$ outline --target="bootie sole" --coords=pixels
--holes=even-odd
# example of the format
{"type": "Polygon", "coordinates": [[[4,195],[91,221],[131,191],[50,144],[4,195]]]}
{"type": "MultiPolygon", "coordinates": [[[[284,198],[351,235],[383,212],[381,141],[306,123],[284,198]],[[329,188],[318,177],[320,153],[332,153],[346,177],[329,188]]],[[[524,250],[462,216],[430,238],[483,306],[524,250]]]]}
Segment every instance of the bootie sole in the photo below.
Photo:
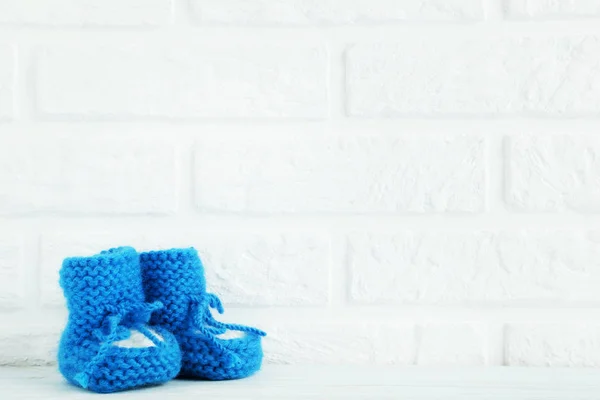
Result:
{"type": "Polygon", "coordinates": [[[225,351],[218,348],[210,341],[201,335],[193,334],[183,334],[178,337],[182,352],[182,368],[178,377],[213,380],[228,380],[244,378],[258,371],[261,367],[263,355],[260,336],[248,333],[242,337],[233,339],[216,339],[225,351]]]}
{"type": "MultiPolygon", "coordinates": [[[[181,351],[175,338],[170,332],[158,327],[152,327],[163,339],[158,346],[141,348],[124,348],[113,346],[108,352],[105,359],[93,371],[87,383],[87,389],[99,393],[107,393],[126,390],[146,386],[152,386],[161,384],[171,380],[177,376],[180,371],[181,363],[181,351]]],[[[71,384],[81,387],[84,386],[74,378],[79,371],[75,368],[75,364],[70,364],[67,357],[62,356],[59,365],[60,371],[71,384]]]]}

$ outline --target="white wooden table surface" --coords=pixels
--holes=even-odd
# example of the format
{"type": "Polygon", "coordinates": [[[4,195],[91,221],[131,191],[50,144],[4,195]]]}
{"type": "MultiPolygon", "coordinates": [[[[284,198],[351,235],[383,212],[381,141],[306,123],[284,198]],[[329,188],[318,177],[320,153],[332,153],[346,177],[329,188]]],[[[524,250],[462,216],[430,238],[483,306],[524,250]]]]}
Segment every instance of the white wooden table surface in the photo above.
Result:
{"type": "MultiPolygon", "coordinates": [[[[161,386],[107,395],[110,399],[142,399],[146,400],[183,399],[327,399],[445,399],[503,399],[517,400],[526,399],[555,400],[600,399],[600,370],[584,369],[554,369],[497,367],[482,369],[455,369],[352,367],[311,367],[267,366],[253,377],[238,381],[218,382],[176,380],[161,386]]],[[[61,400],[97,398],[104,396],[90,393],[67,384],[54,368],[0,368],[0,400],[29,399],[61,400]]]]}

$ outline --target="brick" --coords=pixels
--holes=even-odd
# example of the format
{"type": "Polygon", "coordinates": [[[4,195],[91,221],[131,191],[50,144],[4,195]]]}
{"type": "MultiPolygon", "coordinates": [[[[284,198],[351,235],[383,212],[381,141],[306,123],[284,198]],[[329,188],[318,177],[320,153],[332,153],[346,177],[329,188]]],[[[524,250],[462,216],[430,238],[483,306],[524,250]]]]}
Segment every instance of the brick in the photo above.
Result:
{"type": "Polygon", "coordinates": [[[487,346],[487,331],[485,327],[475,324],[443,324],[430,324],[424,325],[419,328],[419,349],[416,361],[417,365],[424,366],[479,366],[486,365],[488,361],[487,346]]]}
{"type": "Polygon", "coordinates": [[[396,234],[380,234],[368,233],[351,235],[348,240],[349,262],[351,276],[350,295],[353,302],[368,304],[466,304],[470,303],[537,304],[542,301],[564,304],[575,302],[599,302],[600,294],[597,289],[600,285],[600,234],[592,232],[561,231],[483,232],[427,232],[407,231],[396,234]]]}
{"type": "Polygon", "coordinates": [[[21,306],[24,299],[24,287],[22,255],[22,242],[21,237],[13,236],[0,236],[0,309],[5,308],[16,308],[21,306]]]}
{"type": "Polygon", "coordinates": [[[414,327],[410,325],[394,324],[355,324],[344,322],[334,322],[318,323],[314,321],[301,324],[283,324],[267,328],[268,335],[264,342],[265,357],[266,363],[277,364],[308,365],[408,365],[413,364],[415,349],[414,327]]]}
{"type": "Polygon", "coordinates": [[[53,212],[76,214],[127,214],[170,213],[176,209],[176,165],[174,148],[168,144],[154,141],[102,139],[59,139],[52,141],[34,140],[16,142],[7,138],[0,145],[0,214],[15,214],[53,212]]]}
{"type": "Polygon", "coordinates": [[[409,36],[395,43],[366,43],[353,46],[346,53],[346,77],[347,113],[356,117],[489,116],[570,117],[600,115],[600,75],[596,73],[600,58],[600,38],[592,36],[514,37],[480,36],[464,39],[448,36],[429,36],[419,37],[409,36]]]}
{"type": "Polygon", "coordinates": [[[576,17],[600,17],[600,3],[596,0],[573,0],[565,1],[543,0],[504,0],[504,7],[505,13],[508,18],[521,19],[560,19],[576,17]]]}
{"type": "Polygon", "coordinates": [[[428,324],[419,326],[415,336],[415,326],[410,324],[370,322],[366,323],[328,322],[324,323],[314,321],[310,323],[298,324],[283,324],[266,327],[269,334],[265,340],[265,353],[266,361],[273,364],[290,364],[309,365],[314,364],[337,365],[416,365],[437,366],[478,366],[487,364],[487,332],[484,327],[476,324],[428,324]]]}
{"type": "Polygon", "coordinates": [[[35,366],[43,366],[56,364],[58,344],[60,337],[60,330],[56,327],[50,329],[40,326],[33,327],[18,327],[18,330],[13,327],[0,330],[0,366],[26,367],[35,366]]]}
{"type": "Polygon", "coordinates": [[[109,119],[146,118],[295,118],[320,119],[327,115],[327,53],[322,48],[267,48],[263,47],[230,49],[182,48],[106,48],[89,46],[85,48],[47,48],[40,56],[37,79],[38,107],[43,117],[109,119]]]}
{"type": "Polygon", "coordinates": [[[42,288],[42,303],[46,306],[58,306],[64,303],[62,292],[58,285],[58,272],[65,257],[96,254],[100,250],[125,244],[132,245],[139,251],[163,248],[196,246],[205,266],[208,290],[218,294],[226,304],[247,306],[324,305],[328,303],[329,269],[329,242],[327,238],[311,233],[284,233],[250,234],[230,232],[215,232],[163,231],[159,233],[138,232],[134,233],[104,232],[93,233],[85,232],[66,232],[42,235],[42,247],[40,284],[42,288]]]}
{"type": "Polygon", "coordinates": [[[46,1],[26,0],[3,0],[0,4],[0,23],[27,25],[74,26],[134,26],[155,25],[167,23],[171,16],[171,0],[50,0],[46,1]]]}
{"type": "Polygon", "coordinates": [[[484,176],[483,139],[473,136],[425,136],[403,137],[382,135],[333,138],[282,137],[265,140],[254,137],[238,138],[234,141],[213,137],[199,140],[196,147],[195,164],[196,204],[200,210],[232,212],[281,213],[321,212],[326,213],[378,213],[479,212],[484,209],[484,176]]]}
{"type": "Polygon", "coordinates": [[[510,206],[517,210],[526,211],[551,212],[571,211],[596,213],[600,211],[600,143],[600,139],[591,135],[522,136],[506,139],[505,153],[507,169],[506,199],[510,206]]]}
{"type": "Polygon", "coordinates": [[[190,0],[192,10],[196,20],[202,23],[233,24],[243,24],[258,25],[263,24],[292,25],[339,24],[363,24],[389,22],[434,20],[439,21],[463,21],[478,20],[482,18],[481,0],[324,0],[316,2],[309,0],[290,0],[283,2],[275,2],[268,0],[190,0]]]}
{"type": "Polygon", "coordinates": [[[15,50],[13,47],[6,45],[0,45],[0,121],[13,119],[15,112],[16,74],[16,61],[15,50]]]}
{"type": "Polygon", "coordinates": [[[509,324],[506,329],[506,363],[511,366],[563,367],[600,367],[600,325],[592,323],[578,322],[580,323],[547,323],[509,324]]]}
{"type": "Polygon", "coordinates": [[[305,234],[286,234],[270,235],[229,233],[223,234],[202,235],[197,238],[195,246],[201,255],[206,269],[208,288],[221,296],[226,303],[247,306],[274,305],[324,305],[328,303],[329,269],[329,243],[326,238],[305,234]]]}

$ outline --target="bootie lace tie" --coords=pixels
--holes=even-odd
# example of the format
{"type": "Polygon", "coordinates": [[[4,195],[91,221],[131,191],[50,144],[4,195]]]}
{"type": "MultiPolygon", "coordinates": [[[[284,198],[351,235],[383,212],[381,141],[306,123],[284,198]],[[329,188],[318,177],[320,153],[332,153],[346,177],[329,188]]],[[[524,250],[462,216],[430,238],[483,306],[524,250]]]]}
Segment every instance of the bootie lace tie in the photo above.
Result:
{"type": "Polygon", "coordinates": [[[156,345],[158,340],[145,326],[149,321],[152,313],[163,308],[163,304],[159,301],[151,303],[143,303],[130,306],[121,304],[114,306],[108,304],[105,308],[108,313],[103,322],[100,328],[94,330],[92,334],[100,343],[100,347],[98,352],[86,366],[83,371],[77,374],[74,378],[84,388],[88,387],[89,380],[95,368],[105,357],[108,351],[115,342],[128,339],[131,335],[131,328],[137,329],[146,336],[156,345]]]}
{"type": "Polygon", "coordinates": [[[215,294],[207,293],[203,295],[189,295],[190,305],[190,327],[197,330],[209,339],[219,349],[226,353],[227,351],[218,340],[214,337],[224,333],[228,330],[235,330],[249,333],[260,336],[266,336],[265,332],[256,328],[237,324],[230,324],[221,322],[214,319],[210,311],[211,308],[217,310],[219,314],[224,314],[224,309],[220,299],[215,294]]]}

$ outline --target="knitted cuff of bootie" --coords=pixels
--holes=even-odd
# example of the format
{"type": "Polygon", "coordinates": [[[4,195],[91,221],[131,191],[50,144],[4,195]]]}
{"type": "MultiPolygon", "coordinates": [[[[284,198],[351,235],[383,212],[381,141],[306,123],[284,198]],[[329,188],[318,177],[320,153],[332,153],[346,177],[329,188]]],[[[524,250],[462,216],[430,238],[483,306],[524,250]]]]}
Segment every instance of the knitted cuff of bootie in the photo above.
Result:
{"type": "Polygon", "coordinates": [[[146,326],[151,314],[163,305],[159,302],[151,304],[144,303],[144,299],[138,255],[132,247],[121,247],[102,252],[92,257],[77,257],[65,259],[60,273],[60,282],[67,300],[69,319],[61,338],[58,357],[59,369],[69,382],[96,392],[111,392],[145,385],[162,383],[176,376],[180,368],[181,354],[174,336],[163,329],[152,329],[146,326]]]}
{"type": "Polygon", "coordinates": [[[181,297],[193,294],[206,293],[206,286],[204,269],[197,252],[195,248],[184,248],[180,249],[161,250],[140,253],[139,256],[141,266],[144,289],[146,295],[161,296],[176,296],[181,297]],[[167,292],[173,288],[177,288],[176,292],[167,292]]]}
{"type": "Polygon", "coordinates": [[[258,329],[241,325],[223,323],[214,319],[209,308],[216,309],[219,313],[223,313],[223,307],[217,295],[206,293],[204,269],[195,248],[154,251],[140,254],[145,294],[148,301],[162,301],[166,307],[154,315],[151,322],[174,332],[182,349],[183,364],[181,375],[209,379],[232,379],[244,377],[259,369],[262,361],[261,337],[267,334],[258,329]],[[230,338],[232,333],[237,333],[238,337],[230,338]]]}

